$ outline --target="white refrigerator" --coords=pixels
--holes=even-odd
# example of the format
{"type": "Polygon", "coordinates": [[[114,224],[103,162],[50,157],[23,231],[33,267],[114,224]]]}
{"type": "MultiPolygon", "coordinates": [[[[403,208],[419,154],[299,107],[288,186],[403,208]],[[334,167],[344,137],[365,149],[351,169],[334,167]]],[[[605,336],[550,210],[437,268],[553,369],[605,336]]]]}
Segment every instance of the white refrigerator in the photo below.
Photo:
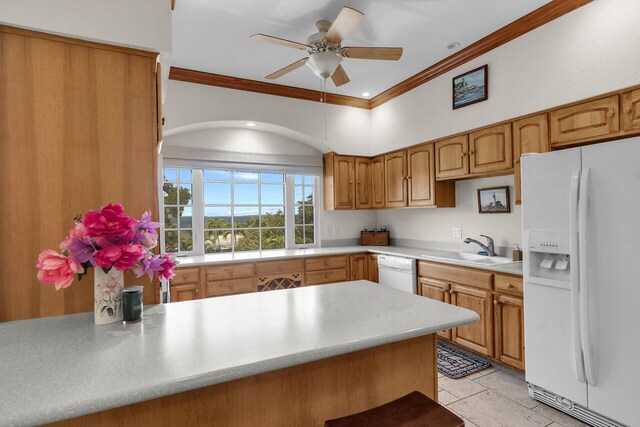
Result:
{"type": "Polygon", "coordinates": [[[524,280],[526,379],[532,397],[595,426],[640,426],[640,137],[522,157],[523,224],[525,260],[524,265],[524,280]]]}

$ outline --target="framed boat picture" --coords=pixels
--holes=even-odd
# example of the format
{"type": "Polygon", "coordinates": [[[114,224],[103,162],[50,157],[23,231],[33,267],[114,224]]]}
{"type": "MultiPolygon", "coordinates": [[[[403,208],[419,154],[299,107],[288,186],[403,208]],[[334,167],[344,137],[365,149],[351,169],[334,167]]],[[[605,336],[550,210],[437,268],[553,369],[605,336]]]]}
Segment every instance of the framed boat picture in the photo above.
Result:
{"type": "Polygon", "coordinates": [[[488,98],[488,65],[485,65],[453,78],[453,110],[469,105],[489,99],[488,98]]]}

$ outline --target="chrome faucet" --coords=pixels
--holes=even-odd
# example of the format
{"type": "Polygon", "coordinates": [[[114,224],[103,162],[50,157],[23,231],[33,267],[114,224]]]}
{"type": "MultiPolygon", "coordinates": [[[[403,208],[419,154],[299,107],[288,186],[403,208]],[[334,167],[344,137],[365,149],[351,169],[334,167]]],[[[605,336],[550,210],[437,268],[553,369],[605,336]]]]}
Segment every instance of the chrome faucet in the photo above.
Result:
{"type": "Polygon", "coordinates": [[[478,245],[486,252],[487,252],[488,256],[496,256],[495,252],[494,241],[491,237],[484,235],[479,235],[486,238],[487,240],[487,246],[482,243],[474,239],[469,238],[465,238],[464,243],[468,244],[470,243],[474,243],[478,245]]]}

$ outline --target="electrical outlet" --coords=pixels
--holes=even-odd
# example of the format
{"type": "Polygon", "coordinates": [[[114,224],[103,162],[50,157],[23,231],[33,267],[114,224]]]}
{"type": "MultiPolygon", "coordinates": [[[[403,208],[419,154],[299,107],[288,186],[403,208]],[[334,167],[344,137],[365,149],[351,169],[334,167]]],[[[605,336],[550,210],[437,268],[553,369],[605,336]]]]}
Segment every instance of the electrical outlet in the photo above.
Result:
{"type": "Polygon", "coordinates": [[[453,227],[452,230],[452,237],[457,238],[461,238],[462,236],[462,228],[460,227],[453,227]]]}

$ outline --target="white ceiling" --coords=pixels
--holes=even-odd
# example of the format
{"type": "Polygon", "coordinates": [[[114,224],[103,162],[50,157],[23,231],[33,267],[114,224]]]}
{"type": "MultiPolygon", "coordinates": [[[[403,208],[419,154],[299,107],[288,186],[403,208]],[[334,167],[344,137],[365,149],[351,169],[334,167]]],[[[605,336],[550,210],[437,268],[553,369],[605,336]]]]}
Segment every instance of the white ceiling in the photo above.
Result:
{"type": "MultiPolygon", "coordinates": [[[[463,48],[549,2],[547,0],[177,0],[173,16],[173,51],[172,66],[268,82],[264,76],[306,56],[306,52],[249,39],[253,33],[262,33],[301,42],[316,31],[314,24],[319,19],[333,20],[345,5],[361,11],[365,16],[359,25],[343,42],[342,46],[375,46],[404,47],[404,53],[399,61],[362,60],[345,58],[342,64],[352,81],[338,89],[328,81],[327,92],[360,97],[364,91],[374,96],[454,53],[446,48],[450,42],[459,42],[463,48]]],[[[285,85],[320,90],[320,79],[307,67],[302,67],[274,82],[285,85]]]]}

